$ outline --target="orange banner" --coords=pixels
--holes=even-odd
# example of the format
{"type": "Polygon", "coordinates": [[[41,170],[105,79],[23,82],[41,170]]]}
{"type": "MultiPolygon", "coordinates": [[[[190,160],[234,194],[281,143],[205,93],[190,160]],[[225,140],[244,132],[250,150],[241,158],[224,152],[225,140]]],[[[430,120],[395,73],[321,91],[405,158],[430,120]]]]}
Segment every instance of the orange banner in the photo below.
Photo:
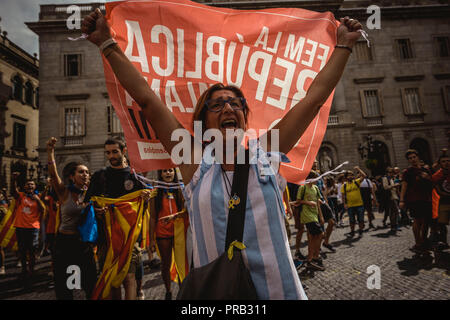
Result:
{"type": "MultiPolygon", "coordinates": [[[[238,10],[212,7],[184,0],[164,1],[119,1],[106,4],[107,16],[113,32],[113,36],[126,55],[147,80],[149,84],[185,128],[193,134],[192,116],[197,99],[204,90],[218,82],[237,86],[243,90],[250,109],[249,127],[257,130],[271,128],[304,96],[312,81],[329,59],[336,43],[336,31],[338,24],[331,12],[321,13],[295,8],[287,8],[256,10],[238,10]]],[[[104,59],[104,68],[109,96],[123,127],[132,166],[139,172],[144,172],[174,166],[149,124],[144,118],[139,107],[124,90],[116,79],[108,62],[104,59]]],[[[333,94],[332,94],[295,147],[288,155],[292,163],[282,165],[281,174],[291,182],[300,182],[306,178],[322,141],[327,125],[333,94]]]]}

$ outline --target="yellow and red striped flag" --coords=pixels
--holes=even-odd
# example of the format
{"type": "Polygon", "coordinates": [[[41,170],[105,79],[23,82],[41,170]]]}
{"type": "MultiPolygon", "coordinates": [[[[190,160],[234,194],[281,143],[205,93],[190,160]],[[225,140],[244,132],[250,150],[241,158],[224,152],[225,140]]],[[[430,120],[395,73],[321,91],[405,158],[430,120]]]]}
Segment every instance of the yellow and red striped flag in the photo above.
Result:
{"type": "Polygon", "coordinates": [[[14,225],[16,216],[14,213],[15,205],[15,200],[13,199],[10,204],[7,212],[2,221],[0,221],[0,247],[16,251],[18,250],[18,248],[16,236],[15,229],[14,225]]]}
{"type": "Polygon", "coordinates": [[[187,275],[189,271],[189,267],[187,254],[186,249],[186,235],[189,224],[187,213],[185,213],[186,218],[178,218],[174,220],[174,245],[172,253],[171,278],[173,281],[181,283],[187,275]]]}
{"type": "Polygon", "coordinates": [[[107,207],[105,214],[105,220],[107,247],[107,252],[104,267],[93,291],[92,300],[103,299],[108,299],[111,291],[111,287],[119,288],[128,272],[132,255],[133,248],[137,240],[142,227],[145,205],[144,201],[141,197],[142,189],[115,199],[99,197],[97,196],[90,198],[102,207],[107,207]]]}
{"type": "MultiPolygon", "coordinates": [[[[174,243],[173,245],[170,272],[171,279],[172,281],[181,283],[187,275],[189,271],[189,267],[187,254],[186,247],[186,235],[189,224],[189,220],[186,212],[178,217],[173,221],[174,225],[174,243]]],[[[157,255],[161,258],[161,254],[157,245],[157,241],[155,241],[157,255]]],[[[155,237],[155,233],[151,236],[155,237]]]]}

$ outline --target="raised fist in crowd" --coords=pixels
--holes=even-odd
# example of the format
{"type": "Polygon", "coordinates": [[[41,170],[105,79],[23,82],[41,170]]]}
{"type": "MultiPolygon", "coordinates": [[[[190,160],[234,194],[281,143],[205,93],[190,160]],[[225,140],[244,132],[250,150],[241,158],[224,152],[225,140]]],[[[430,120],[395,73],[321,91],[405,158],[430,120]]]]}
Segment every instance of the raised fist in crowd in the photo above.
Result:
{"type": "Polygon", "coordinates": [[[103,15],[100,9],[97,9],[84,18],[83,22],[82,20],[81,30],[84,34],[88,35],[88,40],[98,46],[99,46],[105,41],[111,38],[110,26],[103,15]]]}

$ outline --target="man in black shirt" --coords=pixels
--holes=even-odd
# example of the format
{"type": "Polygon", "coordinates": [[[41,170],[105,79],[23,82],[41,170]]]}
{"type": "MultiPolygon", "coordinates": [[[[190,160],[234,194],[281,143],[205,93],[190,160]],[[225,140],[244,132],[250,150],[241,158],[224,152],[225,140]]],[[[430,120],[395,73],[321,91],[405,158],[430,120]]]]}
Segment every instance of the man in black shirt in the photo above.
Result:
{"type": "MultiPolygon", "coordinates": [[[[118,198],[122,196],[146,188],[140,181],[136,179],[129,166],[125,154],[127,150],[124,142],[117,138],[111,138],[106,140],[105,145],[105,153],[111,165],[110,167],[104,168],[96,172],[92,176],[90,185],[85,197],[85,201],[88,202],[92,196],[100,196],[110,198],[118,198]]],[[[126,277],[123,283],[125,290],[125,300],[136,300],[136,282],[135,277],[136,269],[140,261],[140,253],[136,246],[133,250],[131,263],[126,277]]],[[[104,230],[103,214],[107,208],[94,207],[98,218],[99,230],[98,254],[101,267],[103,266],[107,248],[106,245],[104,230]]],[[[116,300],[121,300],[121,288],[116,288],[112,287],[112,298],[116,300]]],[[[150,190],[146,190],[142,194],[142,196],[147,202],[150,198],[150,190]]]]}

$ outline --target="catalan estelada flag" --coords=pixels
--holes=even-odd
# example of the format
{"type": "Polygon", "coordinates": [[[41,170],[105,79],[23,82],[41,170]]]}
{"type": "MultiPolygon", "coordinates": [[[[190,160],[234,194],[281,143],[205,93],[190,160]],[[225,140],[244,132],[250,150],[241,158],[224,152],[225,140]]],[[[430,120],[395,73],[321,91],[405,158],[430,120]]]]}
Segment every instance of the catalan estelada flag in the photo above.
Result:
{"type": "Polygon", "coordinates": [[[10,204],[7,212],[2,221],[0,221],[0,247],[16,251],[18,250],[16,235],[14,224],[16,215],[14,214],[15,204],[15,200],[13,199],[10,204]]]}
{"type": "Polygon", "coordinates": [[[110,295],[111,287],[119,288],[128,272],[132,254],[133,248],[137,240],[142,227],[144,212],[146,208],[145,203],[140,196],[143,190],[140,190],[115,199],[94,196],[90,199],[102,207],[107,207],[105,214],[105,231],[107,243],[107,253],[103,269],[93,291],[92,300],[103,299],[107,299],[110,295]]]}
{"type": "Polygon", "coordinates": [[[174,245],[172,253],[171,278],[173,281],[181,283],[187,275],[189,271],[189,267],[187,254],[186,249],[186,235],[189,224],[187,213],[185,213],[186,217],[184,218],[178,218],[174,220],[174,245]]]}
{"type": "MultiPolygon", "coordinates": [[[[172,253],[172,258],[170,270],[171,280],[178,283],[181,283],[187,275],[189,271],[189,266],[187,254],[186,249],[186,235],[189,224],[187,213],[185,217],[180,216],[174,220],[174,241],[172,253]]],[[[158,256],[161,257],[161,255],[156,240],[155,243],[158,256]]],[[[155,237],[155,233],[151,236],[155,237]]]]}

